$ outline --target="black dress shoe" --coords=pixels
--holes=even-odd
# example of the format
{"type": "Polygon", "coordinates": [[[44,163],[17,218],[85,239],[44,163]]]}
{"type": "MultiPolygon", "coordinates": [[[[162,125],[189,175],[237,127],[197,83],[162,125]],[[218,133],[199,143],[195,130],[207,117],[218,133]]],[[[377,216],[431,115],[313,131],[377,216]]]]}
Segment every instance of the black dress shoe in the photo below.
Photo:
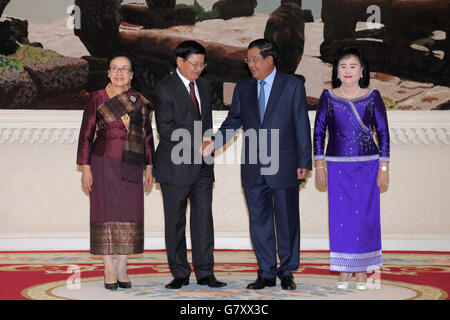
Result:
{"type": "Polygon", "coordinates": [[[213,274],[198,280],[197,283],[199,285],[207,285],[210,287],[214,287],[214,288],[226,286],[227,284],[224,282],[218,281],[213,274]]]}
{"type": "Polygon", "coordinates": [[[282,289],[287,290],[296,290],[296,284],[293,279],[294,278],[289,276],[285,276],[281,278],[281,283],[282,289]]]}
{"type": "Polygon", "coordinates": [[[174,278],[171,282],[166,285],[165,288],[170,289],[179,289],[183,286],[189,285],[189,278],[174,278]]]}
{"type": "Polygon", "coordinates": [[[256,280],[248,285],[247,288],[247,289],[251,289],[256,290],[262,289],[266,287],[272,287],[276,285],[276,280],[271,280],[258,276],[256,280]]]}
{"type": "Polygon", "coordinates": [[[117,282],[119,287],[122,288],[128,289],[132,287],[131,282],[122,282],[118,280],[118,282],[117,282]]]}

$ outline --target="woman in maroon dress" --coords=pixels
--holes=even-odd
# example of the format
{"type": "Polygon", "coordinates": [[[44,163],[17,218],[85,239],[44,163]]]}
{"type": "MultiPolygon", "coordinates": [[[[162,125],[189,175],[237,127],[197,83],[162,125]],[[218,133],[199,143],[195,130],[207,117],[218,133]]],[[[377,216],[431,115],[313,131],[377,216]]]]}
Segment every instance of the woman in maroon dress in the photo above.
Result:
{"type": "Polygon", "coordinates": [[[129,254],[142,253],[144,248],[144,190],[149,191],[153,182],[152,169],[152,156],[154,148],[152,135],[150,102],[130,87],[133,76],[132,61],[127,55],[117,54],[110,60],[108,76],[111,81],[105,89],[92,92],[84,112],[80,132],[77,157],[77,164],[82,166],[82,186],[90,195],[90,239],[91,253],[103,256],[105,271],[105,289],[130,288],[131,284],[127,276],[126,267],[129,254]],[[114,254],[117,254],[117,268],[114,264],[114,254]]]}

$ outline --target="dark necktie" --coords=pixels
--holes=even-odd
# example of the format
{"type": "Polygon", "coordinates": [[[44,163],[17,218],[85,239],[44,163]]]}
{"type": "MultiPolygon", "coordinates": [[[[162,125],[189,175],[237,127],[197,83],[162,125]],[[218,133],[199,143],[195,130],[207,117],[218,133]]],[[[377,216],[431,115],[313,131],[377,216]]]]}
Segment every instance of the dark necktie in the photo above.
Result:
{"type": "Polygon", "coordinates": [[[265,94],[264,85],[267,83],[263,80],[261,81],[260,82],[260,93],[258,98],[258,102],[260,117],[261,123],[263,123],[264,116],[265,112],[265,94]]]}
{"type": "Polygon", "coordinates": [[[199,119],[201,119],[201,115],[198,101],[196,97],[195,92],[194,82],[191,81],[189,84],[190,90],[190,95],[194,105],[196,109],[197,114],[199,119]]]}

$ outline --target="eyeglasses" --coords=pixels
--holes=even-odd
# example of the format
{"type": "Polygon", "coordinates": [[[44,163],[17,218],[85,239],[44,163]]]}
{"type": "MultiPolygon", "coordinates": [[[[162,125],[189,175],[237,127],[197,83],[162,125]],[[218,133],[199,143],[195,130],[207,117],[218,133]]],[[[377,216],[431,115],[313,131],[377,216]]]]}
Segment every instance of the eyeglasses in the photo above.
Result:
{"type": "Polygon", "coordinates": [[[193,63],[186,59],[183,61],[187,62],[195,68],[197,68],[197,67],[202,69],[206,68],[207,64],[208,63],[193,63]]]}
{"type": "Polygon", "coordinates": [[[263,59],[266,59],[263,57],[259,57],[261,58],[245,58],[244,61],[246,64],[255,63],[263,59]]]}
{"type": "Polygon", "coordinates": [[[120,67],[116,66],[111,66],[109,69],[110,71],[114,73],[119,73],[117,72],[122,71],[123,74],[129,74],[131,71],[131,69],[127,66],[120,67]]]}

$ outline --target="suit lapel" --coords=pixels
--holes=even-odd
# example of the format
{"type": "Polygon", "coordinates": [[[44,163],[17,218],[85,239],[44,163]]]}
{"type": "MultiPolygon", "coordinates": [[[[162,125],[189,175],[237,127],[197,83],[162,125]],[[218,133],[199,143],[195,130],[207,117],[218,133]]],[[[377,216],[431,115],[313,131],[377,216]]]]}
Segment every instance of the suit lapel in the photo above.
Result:
{"type": "Polygon", "coordinates": [[[268,118],[270,118],[272,112],[273,113],[275,109],[276,110],[283,86],[282,85],[282,81],[279,75],[279,71],[277,71],[275,77],[270,94],[269,99],[267,104],[263,123],[268,118]]]}
{"type": "Polygon", "coordinates": [[[250,109],[249,115],[250,115],[255,118],[256,123],[260,124],[261,125],[259,108],[258,107],[258,91],[257,86],[258,82],[255,78],[251,78],[251,80],[249,86],[248,105],[250,109]]]}
{"type": "Polygon", "coordinates": [[[178,98],[181,99],[181,105],[185,106],[188,110],[188,111],[192,113],[194,119],[197,119],[197,116],[194,104],[191,98],[187,88],[185,87],[183,82],[176,72],[173,72],[173,78],[176,83],[175,89],[176,91],[175,93],[178,98]]]}
{"type": "Polygon", "coordinates": [[[199,93],[200,97],[200,101],[199,101],[201,108],[201,117],[202,121],[208,120],[205,118],[208,113],[208,108],[210,108],[210,104],[208,95],[208,91],[206,87],[207,86],[204,86],[202,81],[197,80],[195,83],[196,83],[199,93]]]}

